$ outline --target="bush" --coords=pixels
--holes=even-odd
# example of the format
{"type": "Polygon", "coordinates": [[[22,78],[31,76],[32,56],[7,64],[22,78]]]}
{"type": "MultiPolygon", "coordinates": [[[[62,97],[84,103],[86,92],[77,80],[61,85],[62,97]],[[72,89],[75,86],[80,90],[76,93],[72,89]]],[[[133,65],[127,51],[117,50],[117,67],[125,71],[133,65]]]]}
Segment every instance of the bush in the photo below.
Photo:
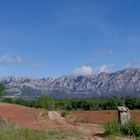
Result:
{"type": "Polygon", "coordinates": [[[14,99],[10,98],[5,98],[1,101],[7,103],[13,103],[14,104],[15,103],[14,99]]]}
{"type": "Polygon", "coordinates": [[[30,107],[32,106],[32,102],[28,100],[22,99],[17,99],[13,102],[16,104],[30,107]]]}
{"type": "Polygon", "coordinates": [[[68,113],[67,111],[62,111],[61,114],[62,117],[66,117],[68,113]]]}
{"type": "Polygon", "coordinates": [[[105,127],[105,134],[108,135],[116,135],[129,136],[133,136],[140,137],[140,126],[135,123],[134,121],[130,121],[130,123],[122,125],[118,123],[115,121],[111,122],[109,122],[105,127]]]}
{"type": "Polygon", "coordinates": [[[108,135],[115,135],[116,133],[116,135],[120,133],[120,123],[119,125],[117,121],[113,121],[108,123],[105,125],[105,134],[108,135]]]}
{"type": "Polygon", "coordinates": [[[120,130],[123,135],[131,136],[134,135],[137,137],[139,137],[140,135],[140,126],[139,126],[133,121],[132,121],[128,124],[124,124],[126,125],[121,126],[120,130]]]}
{"type": "Polygon", "coordinates": [[[51,98],[47,96],[43,96],[39,98],[37,102],[37,106],[40,108],[45,108],[50,110],[54,108],[55,106],[55,101],[51,98]]]}
{"type": "Polygon", "coordinates": [[[1,82],[0,85],[0,96],[3,96],[5,93],[5,88],[3,84],[1,82]]]}
{"type": "Polygon", "coordinates": [[[127,97],[125,100],[125,104],[127,108],[128,106],[128,108],[133,110],[134,109],[137,107],[137,99],[133,97],[127,97]]]}

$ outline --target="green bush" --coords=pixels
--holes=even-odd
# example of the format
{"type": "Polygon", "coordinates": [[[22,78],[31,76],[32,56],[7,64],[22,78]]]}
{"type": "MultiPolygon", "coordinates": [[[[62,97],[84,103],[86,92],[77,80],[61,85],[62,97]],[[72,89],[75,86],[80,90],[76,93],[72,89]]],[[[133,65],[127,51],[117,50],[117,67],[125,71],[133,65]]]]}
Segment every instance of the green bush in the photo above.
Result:
{"type": "Polygon", "coordinates": [[[68,113],[67,111],[62,111],[61,114],[62,117],[66,117],[68,113]]]}
{"type": "Polygon", "coordinates": [[[105,126],[105,134],[108,135],[116,135],[120,133],[120,123],[119,125],[117,121],[111,121],[113,122],[108,122],[105,126]]]}
{"type": "Polygon", "coordinates": [[[39,98],[37,102],[37,106],[40,108],[45,108],[49,110],[53,109],[55,106],[55,102],[51,97],[45,96],[43,96],[39,98]]]}
{"type": "Polygon", "coordinates": [[[127,124],[122,125],[118,123],[115,121],[107,123],[107,125],[105,125],[105,134],[108,135],[116,135],[129,136],[133,136],[140,137],[140,126],[135,123],[137,122],[131,121],[127,124]]]}
{"type": "Polygon", "coordinates": [[[120,130],[123,135],[127,135],[129,136],[136,135],[134,136],[139,137],[140,135],[140,126],[139,126],[133,121],[131,121],[131,122],[122,126],[121,126],[120,130]]]}
{"type": "Polygon", "coordinates": [[[1,82],[0,85],[0,96],[3,96],[5,93],[5,88],[3,84],[1,82]]]}
{"type": "Polygon", "coordinates": [[[128,97],[125,99],[125,103],[126,107],[128,107],[130,109],[135,109],[137,106],[137,98],[133,97],[128,97]]]}
{"type": "Polygon", "coordinates": [[[13,98],[4,98],[2,101],[6,103],[13,103],[14,105],[15,101],[13,98]]]}

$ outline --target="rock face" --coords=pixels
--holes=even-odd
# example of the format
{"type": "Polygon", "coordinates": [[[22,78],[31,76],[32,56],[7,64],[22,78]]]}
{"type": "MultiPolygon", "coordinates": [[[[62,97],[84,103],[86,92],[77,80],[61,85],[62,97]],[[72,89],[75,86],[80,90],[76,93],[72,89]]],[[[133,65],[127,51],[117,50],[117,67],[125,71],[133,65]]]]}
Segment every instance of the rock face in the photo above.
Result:
{"type": "Polygon", "coordinates": [[[129,95],[140,96],[140,68],[135,68],[137,69],[129,68],[131,69],[127,69],[120,71],[112,73],[101,73],[97,75],[76,76],[63,76],[55,79],[53,78],[44,78],[40,79],[25,77],[6,77],[0,78],[0,82],[2,82],[6,88],[6,96],[15,97],[19,97],[36,98],[43,95],[48,95],[52,96],[56,98],[86,98],[115,96],[118,97],[123,97],[129,95]]]}

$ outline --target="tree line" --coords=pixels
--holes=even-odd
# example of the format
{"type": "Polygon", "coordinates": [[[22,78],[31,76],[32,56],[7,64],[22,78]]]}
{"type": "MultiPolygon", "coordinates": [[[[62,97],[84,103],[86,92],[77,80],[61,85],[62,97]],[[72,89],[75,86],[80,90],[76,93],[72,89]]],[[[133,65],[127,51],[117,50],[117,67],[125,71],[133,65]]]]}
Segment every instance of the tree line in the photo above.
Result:
{"type": "Polygon", "coordinates": [[[11,103],[25,106],[39,108],[45,108],[49,110],[53,109],[68,110],[116,110],[117,108],[117,106],[124,106],[128,107],[128,108],[133,110],[134,109],[140,109],[140,98],[132,97],[127,97],[123,99],[119,99],[114,97],[115,98],[105,98],[87,99],[64,100],[55,100],[52,98],[47,96],[43,96],[36,100],[18,99],[6,98],[2,99],[2,102],[11,103]]]}

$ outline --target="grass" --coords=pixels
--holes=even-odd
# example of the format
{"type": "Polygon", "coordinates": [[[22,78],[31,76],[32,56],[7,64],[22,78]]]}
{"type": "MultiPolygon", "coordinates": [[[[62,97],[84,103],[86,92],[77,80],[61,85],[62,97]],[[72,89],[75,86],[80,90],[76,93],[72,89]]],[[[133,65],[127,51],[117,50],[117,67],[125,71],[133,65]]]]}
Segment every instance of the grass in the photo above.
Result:
{"type": "Polygon", "coordinates": [[[136,137],[138,140],[140,137],[140,126],[138,125],[133,121],[131,121],[127,124],[122,125],[118,123],[116,122],[118,121],[112,121],[114,122],[109,122],[105,127],[105,135],[110,136],[110,135],[125,136],[136,137]]]}
{"type": "Polygon", "coordinates": [[[50,140],[52,139],[53,140],[56,138],[57,140],[61,140],[64,139],[64,140],[68,138],[73,138],[71,137],[76,138],[78,139],[76,140],[83,140],[83,139],[80,133],[76,131],[72,130],[65,130],[59,129],[61,130],[51,130],[47,132],[47,136],[48,135],[50,140]]]}
{"type": "Polygon", "coordinates": [[[61,129],[49,130],[45,132],[46,131],[40,131],[32,130],[21,128],[17,128],[13,126],[4,126],[6,127],[1,127],[0,130],[0,140],[66,140],[70,138],[74,138],[78,140],[82,140],[83,139],[80,133],[76,131],[72,130],[65,130],[61,129]]]}

